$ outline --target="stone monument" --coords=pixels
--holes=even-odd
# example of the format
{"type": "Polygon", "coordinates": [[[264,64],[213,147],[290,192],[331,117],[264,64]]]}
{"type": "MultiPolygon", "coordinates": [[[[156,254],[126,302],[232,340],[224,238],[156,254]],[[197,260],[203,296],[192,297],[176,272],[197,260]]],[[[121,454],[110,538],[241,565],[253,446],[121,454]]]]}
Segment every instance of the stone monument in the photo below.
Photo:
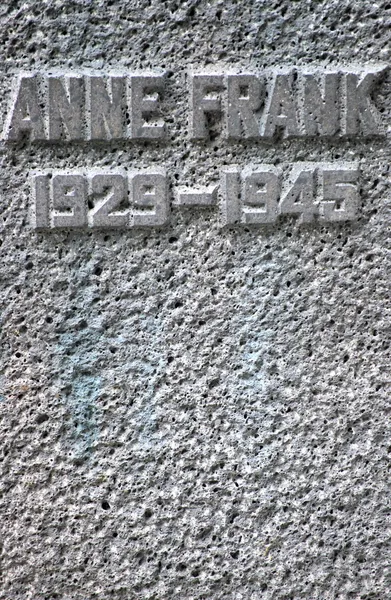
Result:
{"type": "Polygon", "coordinates": [[[337,0],[163,1],[40,0],[24,3],[7,1],[1,5],[1,170],[0,567],[0,600],[384,600],[391,599],[390,504],[390,112],[389,37],[391,2],[337,0]]]}

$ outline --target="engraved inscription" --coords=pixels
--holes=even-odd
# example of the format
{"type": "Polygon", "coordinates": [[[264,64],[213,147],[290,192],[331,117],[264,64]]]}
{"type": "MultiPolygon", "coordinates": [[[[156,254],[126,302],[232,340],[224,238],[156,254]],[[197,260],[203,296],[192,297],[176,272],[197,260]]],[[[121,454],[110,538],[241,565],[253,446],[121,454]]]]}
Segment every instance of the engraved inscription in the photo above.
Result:
{"type": "MultiPolygon", "coordinates": [[[[358,162],[298,162],[285,167],[262,163],[243,166],[229,164],[221,168],[217,184],[215,171],[208,185],[173,186],[173,198],[169,199],[169,184],[165,169],[160,167],[138,170],[115,169],[111,170],[34,171],[32,175],[32,225],[37,230],[101,228],[126,229],[141,227],[161,227],[169,224],[171,209],[219,209],[221,226],[271,226],[287,215],[296,217],[299,225],[320,222],[342,222],[356,220],[359,211],[358,162]]],[[[227,71],[207,68],[201,71],[190,69],[187,77],[189,96],[188,134],[191,141],[202,143],[222,138],[229,147],[235,141],[243,141],[248,145],[261,140],[268,144],[287,138],[375,136],[385,136],[385,128],[377,102],[376,91],[388,68],[385,64],[358,66],[265,68],[255,72],[231,68],[227,71]]],[[[79,72],[52,71],[20,74],[14,81],[11,103],[2,132],[3,142],[108,142],[127,139],[142,142],[166,140],[168,118],[163,107],[166,96],[164,72],[79,72]]]]}
{"type": "Polygon", "coordinates": [[[128,191],[127,188],[127,179],[125,175],[121,173],[98,173],[90,177],[90,185],[91,195],[94,200],[94,205],[91,211],[91,223],[92,227],[127,227],[129,222],[129,216],[126,210],[121,210],[121,206],[126,205],[128,191]]]}
{"type": "Polygon", "coordinates": [[[16,80],[11,107],[5,125],[2,136],[5,141],[18,142],[26,137],[32,141],[111,140],[125,138],[140,140],[155,140],[165,137],[165,124],[161,114],[161,104],[164,88],[164,78],[162,74],[149,73],[106,76],[71,74],[48,75],[44,73],[22,74],[16,80]],[[127,112],[129,117],[129,124],[127,120],[127,112]]]}
{"type": "MultiPolygon", "coordinates": [[[[220,189],[216,184],[192,189],[180,185],[175,191],[172,205],[177,208],[213,208],[220,204],[221,226],[275,224],[280,216],[291,215],[298,217],[298,224],[311,223],[315,220],[336,222],[356,220],[359,203],[358,187],[359,171],[357,163],[302,163],[292,164],[288,173],[270,164],[249,165],[242,168],[236,165],[223,167],[220,174],[220,189]]],[[[73,228],[113,228],[160,227],[169,223],[171,210],[168,195],[168,181],[164,169],[156,168],[128,172],[124,170],[100,171],[93,169],[85,173],[81,172],[39,171],[32,173],[33,227],[39,229],[73,228]]]]}
{"type": "Polygon", "coordinates": [[[339,90],[340,74],[335,72],[329,72],[323,73],[316,71],[314,72],[303,72],[299,80],[299,102],[301,102],[301,122],[304,132],[309,136],[333,136],[338,134],[339,126],[341,104],[339,90]]]}
{"type": "Polygon", "coordinates": [[[292,170],[288,183],[283,191],[279,207],[280,214],[293,214],[299,216],[299,223],[313,222],[315,214],[318,214],[318,205],[315,201],[315,166],[311,164],[305,165],[296,164],[292,170]]]}
{"type": "Polygon", "coordinates": [[[122,76],[110,76],[108,77],[96,76],[87,77],[87,106],[89,118],[88,123],[88,139],[93,140],[114,140],[126,137],[126,124],[125,115],[126,111],[125,100],[126,78],[122,76]]]}
{"type": "Polygon", "coordinates": [[[232,74],[227,76],[226,80],[227,92],[227,105],[226,109],[227,113],[227,137],[231,139],[250,138],[257,138],[259,135],[259,126],[256,113],[261,107],[264,100],[265,90],[265,83],[262,77],[252,74],[232,74]]]}
{"type": "Polygon", "coordinates": [[[44,118],[40,106],[40,101],[38,91],[38,84],[36,76],[32,75],[22,75],[17,82],[12,105],[6,121],[3,136],[4,139],[10,141],[17,141],[29,135],[31,141],[46,139],[46,134],[44,124],[44,118]]]}
{"type": "Polygon", "coordinates": [[[216,134],[220,126],[223,136],[229,139],[258,139],[271,140],[276,137],[340,136],[338,137],[381,135],[385,134],[380,114],[373,99],[374,92],[386,70],[385,65],[371,67],[339,68],[333,70],[297,68],[266,70],[258,74],[245,73],[241,74],[198,72],[190,72],[190,108],[189,131],[191,139],[208,139],[211,133],[216,134]]]}
{"type": "Polygon", "coordinates": [[[274,223],[280,215],[297,215],[299,224],[310,223],[316,217],[324,221],[350,221],[357,218],[358,202],[358,185],[359,171],[357,162],[349,162],[341,164],[321,163],[298,163],[294,164],[288,177],[282,183],[282,172],[271,165],[248,166],[241,170],[238,166],[221,169],[221,219],[223,225],[274,223]]]}
{"type": "Polygon", "coordinates": [[[261,120],[260,131],[260,136],[266,138],[273,138],[278,131],[283,131],[284,137],[298,136],[299,132],[297,105],[297,99],[294,93],[293,83],[294,71],[292,70],[287,72],[278,72],[273,74],[268,96],[268,100],[265,106],[264,114],[261,120]]]}
{"type": "MultiPolygon", "coordinates": [[[[219,135],[229,140],[263,140],[267,142],[280,138],[327,136],[349,137],[354,136],[377,136],[386,134],[380,113],[375,103],[375,91],[386,71],[386,65],[322,68],[297,67],[266,69],[257,72],[189,71],[189,135],[191,140],[205,140],[219,135]]],[[[143,141],[162,140],[166,134],[166,124],[164,119],[165,77],[163,73],[148,72],[134,73],[116,73],[39,72],[19,74],[14,84],[11,104],[1,138],[7,142],[17,142],[26,138],[32,141],[105,141],[127,139],[143,141]]]]}
{"type": "Polygon", "coordinates": [[[343,81],[343,96],[345,100],[345,106],[343,124],[345,134],[350,135],[355,135],[361,131],[366,135],[377,135],[381,130],[381,119],[380,114],[371,100],[370,96],[378,77],[378,73],[368,70],[367,72],[359,73],[352,71],[344,74],[343,81]]]}
{"type": "Polygon", "coordinates": [[[273,223],[277,220],[278,210],[278,201],[280,190],[280,171],[274,167],[269,165],[260,165],[256,167],[249,166],[243,169],[243,222],[250,224],[258,224],[273,223]]]}
{"type": "Polygon", "coordinates": [[[79,76],[55,77],[50,76],[47,80],[48,90],[48,139],[55,141],[64,139],[64,137],[69,140],[81,140],[83,136],[84,102],[84,83],[83,78],[79,76]]]}
{"type": "Polygon", "coordinates": [[[353,163],[351,164],[346,164],[344,168],[336,168],[336,164],[324,164],[321,173],[321,184],[322,188],[321,193],[322,201],[321,205],[323,218],[328,221],[336,221],[355,220],[359,201],[359,196],[356,183],[357,184],[359,173],[357,164],[353,163]]]}
{"type": "Polygon", "coordinates": [[[49,206],[50,200],[49,179],[49,175],[46,173],[34,172],[32,179],[32,191],[33,205],[32,226],[36,229],[46,229],[50,228],[49,206]]]}
{"type": "Polygon", "coordinates": [[[53,199],[53,227],[57,228],[65,227],[78,228],[87,226],[87,208],[86,204],[87,196],[87,183],[85,179],[82,175],[74,174],[55,174],[52,179],[53,199]]]}
{"type": "Polygon", "coordinates": [[[166,224],[169,219],[169,206],[167,196],[167,186],[165,173],[164,169],[156,169],[142,172],[137,172],[130,176],[131,196],[131,203],[133,207],[133,211],[131,217],[131,226],[137,227],[150,226],[161,226],[166,224]]]}
{"type": "Polygon", "coordinates": [[[155,139],[164,137],[164,121],[159,116],[159,98],[163,91],[163,82],[162,77],[151,75],[152,76],[144,75],[137,76],[135,75],[130,77],[130,99],[129,103],[131,116],[130,133],[130,137],[134,139],[155,139]]]}
{"type": "Polygon", "coordinates": [[[215,75],[190,73],[190,78],[191,82],[190,93],[191,116],[190,117],[190,137],[194,139],[200,139],[208,137],[208,122],[211,118],[220,116],[222,111],[221,102],[221,93],[224,88],[224,74],[215,75]]]}
{"type": "Polygon", "coordinates": [[[214,207],[217,203],[217,194],[218,188],[217,184],[212,186],[202,187],[195,189],[184,187],[182,186],[177,189],[176,197],[173,204],[177,206],[198,207],[214,207]]]}
{"type": "Polygon", "coordinates": [[[78,228],[121,228],[162,226],[168,222],[170,210],[167,197],[167,183],[164,169],[156,168],[126,173],[123,169],[107,172],[91,170],[87,173],[73,172],[36,172],[32,173],[33,209],[33,227],[37,229],[78,228]]]}

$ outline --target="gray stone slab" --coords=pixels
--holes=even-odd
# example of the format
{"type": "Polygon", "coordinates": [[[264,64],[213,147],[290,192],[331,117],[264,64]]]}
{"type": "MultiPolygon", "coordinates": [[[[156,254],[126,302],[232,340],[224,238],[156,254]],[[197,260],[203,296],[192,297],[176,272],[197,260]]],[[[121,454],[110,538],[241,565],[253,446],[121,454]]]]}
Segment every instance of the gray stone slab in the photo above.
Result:
{"type": "Polygon", "coordinates": [[[0,600],[387,600],[391,598],[390,507],[390,119],[389,28],[391,5],[387,0],[252,1],[38,1],[1,3],[0,126],[1,138],[0,261],[0,600]]]}

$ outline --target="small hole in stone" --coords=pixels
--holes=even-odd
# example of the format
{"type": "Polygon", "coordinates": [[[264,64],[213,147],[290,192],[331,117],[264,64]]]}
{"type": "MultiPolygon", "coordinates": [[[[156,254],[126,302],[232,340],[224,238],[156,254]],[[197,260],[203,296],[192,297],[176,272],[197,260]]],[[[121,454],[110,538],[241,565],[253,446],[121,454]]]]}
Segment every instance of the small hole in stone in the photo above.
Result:
{"type": "Polygon", "coordinates": [[[39,414],[36,418],[36,422],[37,424],[41,424],[48,420],[49,420],[49,416],[46,414],[39,414]]]}

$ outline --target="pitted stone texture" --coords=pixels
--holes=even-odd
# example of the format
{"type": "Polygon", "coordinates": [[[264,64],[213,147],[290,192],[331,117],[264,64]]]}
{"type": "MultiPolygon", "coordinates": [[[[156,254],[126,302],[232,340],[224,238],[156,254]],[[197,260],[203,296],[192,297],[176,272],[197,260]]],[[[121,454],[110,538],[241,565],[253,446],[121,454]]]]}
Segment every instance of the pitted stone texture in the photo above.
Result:
{"type": "MultiPolygon", "coordinates": [[[[206,66],[219,61],[249,69],[288,64],[329,64],[389,60],[388,33],[391,6],[387,1],[251,2],[79,2],[3,3],[0,8],[2,51],[0,114],[5,120],[12,78],[17,70],[61,68],[167,69],[169,73],[165,95],[167,142],[49,145],[25,144],[1,149],[1,393],[0,600],[387,600],[391,593],[389,514],[389,393],[390,151],[388,140],[282,140],[267,144],[224,141],[216,125],[216,137],[201,143],[187,138],[188,104],[186,74],[191,63],[206,66]],[[222,166],[360,160],[362,184],[360,216],[356,223],[299,226],[290,215],[264,230],[219,228],[214,209],[172,210],[170,225],[160,230],[33,233],[29,225],[31,169],[139,169],[163,167],[178,185],[197,190],[217,184],[222,166]]],[[[389,124],[390,77],[380,87],[376,101],[385,123],[389,124]]]]}

